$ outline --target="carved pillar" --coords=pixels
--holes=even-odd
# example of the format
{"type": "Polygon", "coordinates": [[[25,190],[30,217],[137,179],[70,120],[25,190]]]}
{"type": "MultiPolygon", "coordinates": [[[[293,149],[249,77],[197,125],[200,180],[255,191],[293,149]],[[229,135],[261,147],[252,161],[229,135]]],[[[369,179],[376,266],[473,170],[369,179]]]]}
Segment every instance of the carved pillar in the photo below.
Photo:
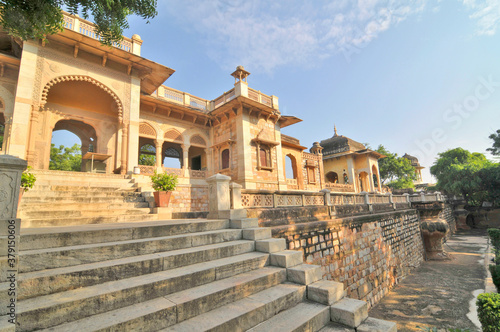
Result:
{"type": "Polygon", "coordinates": [[[120,173],[122,174],[126,174],[127,172],[127,146],[128,128],[126,123],[122,122],[122,131],[121,160],[121,168],[120,173]]]}
{"type": "Polygon", "coordinates": [[[162,152],[163,140],[154,140],[155,145],[156,157],[156,165],[157,171],[161,169],[162,165],[162,152]]]}
{"type": "Polygon", "coordinates": [[[213,159],[211,155],[211,151],[212,152],[210,148],[205,148],[204,151],[205,151],[206,167],[207,167],[206,172],[207,176],[213,174],[213,167],[212,163],[213,159]]]}
{"type": "Polygon", "coordinates": [[[183,150],[182,163],[182,167],[184,171],[184,175],[185,177],[189,177],[189,151],[190,145],[181,144],[182,152],[183,150]]]}
{"type": "Polygon", "coordinates": [[[421,222],[420,226],[426,253],[427,260],[445,260],[450,258],[444,250],[442,245],[443,239],[449,231],[449,226],[446,220],[438,217],[444,206],[441,202],[418,202],[420,203],[411,204],[419,211],[421,222]]]}
{"type": "Polygon", "coordinates": [[[8,154],[9,152],[10,139],[11,133],[12,117],[11,115],[7,117],[5,114],[5,122],[4,135],[2,148],[3,154],[8,154]]]}

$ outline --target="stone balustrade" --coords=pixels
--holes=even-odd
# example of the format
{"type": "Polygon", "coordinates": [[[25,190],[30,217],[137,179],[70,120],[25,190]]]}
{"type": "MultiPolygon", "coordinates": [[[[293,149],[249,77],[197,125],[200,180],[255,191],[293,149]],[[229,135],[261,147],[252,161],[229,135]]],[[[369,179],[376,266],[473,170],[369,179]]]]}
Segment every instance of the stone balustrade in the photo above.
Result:
{"type": "MultiPolygon", "coordinates": [[[[63,23],[65,29],[74,31],[91,38],[97,40],[102,40],[102,37],[96,33],[95,24],[91,22],[81,18],[77,16],[72,15],[66,12],[63,12],[63,23]]],[[[124,50],[124,51],[140,55],[140,47],[143,41],[139,39],[131,39],[124,36],[122,41],[113,43],[114,47],[124,50]]]]}
{"type": "Polygon", "coordinates": [[[407,208],[411,207],[407,196],[403,195],[399,196],[362,193],[361,194],[347,193],[330,193],[329,189],[325,189],[320,192],[282,191],[270,192],[272,191],[247,190],[243,190],[241,199],[243,208],[268,208],[291,207],[320,206],[352,206],[361,205],[367,207],[367,211],[373,211],[372,206],[377,205],[391,206],[393,210],[407,208]]]}

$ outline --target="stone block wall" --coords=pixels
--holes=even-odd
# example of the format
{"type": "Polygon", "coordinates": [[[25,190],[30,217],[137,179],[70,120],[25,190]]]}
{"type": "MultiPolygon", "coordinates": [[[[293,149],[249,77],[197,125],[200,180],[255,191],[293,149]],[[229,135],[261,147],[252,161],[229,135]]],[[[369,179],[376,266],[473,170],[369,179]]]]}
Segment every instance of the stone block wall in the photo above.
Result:
{"type": "Polygon", "coordinates": [[[423,245],[419,227],[419,215],[414,209],[406,211],[348,218],[330,221],[322,221],[285,226],[278,226],[273,228],[273,237],[282,237],[286,239],[288,250],[302,250],[306,263],[322,265],[323,278],[343,283],[349,297],[367,301],[370,307],[376,303],[395,285],[423,261],[423,245]]]}
{"type": "Polygon", "coordinates": [[[455,215],[454,217],[453,210],[454,210],[452,205],[448,204],[444,204],[444,206],[443,210],[439,213],[439,218],[446,220],[449,226],[449,231],[446,236],[446,240],[451,237],[451,235],[455,233],[457,229],[455,215]]]}
{"type": "Polygon", "coordinates": [[[173,192],[170,200],[169,207],[172,207],[174,212],[204,212],[209,210],[208,203],[208,185],[178,185],[175,191],[173,192]]]}

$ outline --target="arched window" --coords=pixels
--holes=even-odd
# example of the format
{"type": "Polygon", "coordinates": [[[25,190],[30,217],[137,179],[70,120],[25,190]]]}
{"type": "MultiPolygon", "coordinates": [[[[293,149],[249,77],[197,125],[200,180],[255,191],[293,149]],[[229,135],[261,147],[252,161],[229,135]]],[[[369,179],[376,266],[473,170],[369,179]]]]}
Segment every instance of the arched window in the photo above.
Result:
{"type": "Polygon", "coordinates": [[[326,174],[326,176],[327,182],[332,183],[338,183],[338,174],[334,172],[330,172],[326,174]]]}
{"type": "Polygon", "coordinates": [[[297,179],[297,170],[296,161],[295,157],[290,154],[288,155],[286,155],[285,162],[285,175],[287,179],[297,179]]]}
{"type": "Polygon", "coordinates": [[[221,153],[221,167],[222,169],[226,169],[229,168],[229,160],[230,154],[229,149],[224,149],[221,153]]]}

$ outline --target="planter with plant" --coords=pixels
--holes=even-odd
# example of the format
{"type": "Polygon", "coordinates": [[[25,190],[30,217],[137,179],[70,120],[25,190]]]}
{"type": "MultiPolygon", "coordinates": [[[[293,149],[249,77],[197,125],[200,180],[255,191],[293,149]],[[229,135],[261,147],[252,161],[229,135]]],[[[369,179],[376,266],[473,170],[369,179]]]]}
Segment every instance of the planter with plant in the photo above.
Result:
{"type": "Polygon", "coordinates": [[[177,175],[173,174],[170,174],[166,172],[160,173],[155,172],[151,177],[152,186],[155,191],[154,193],[155,203],[157,207],[168,207],[169,202],[172,191],[176,188],[178,180],[177,175]]]}

